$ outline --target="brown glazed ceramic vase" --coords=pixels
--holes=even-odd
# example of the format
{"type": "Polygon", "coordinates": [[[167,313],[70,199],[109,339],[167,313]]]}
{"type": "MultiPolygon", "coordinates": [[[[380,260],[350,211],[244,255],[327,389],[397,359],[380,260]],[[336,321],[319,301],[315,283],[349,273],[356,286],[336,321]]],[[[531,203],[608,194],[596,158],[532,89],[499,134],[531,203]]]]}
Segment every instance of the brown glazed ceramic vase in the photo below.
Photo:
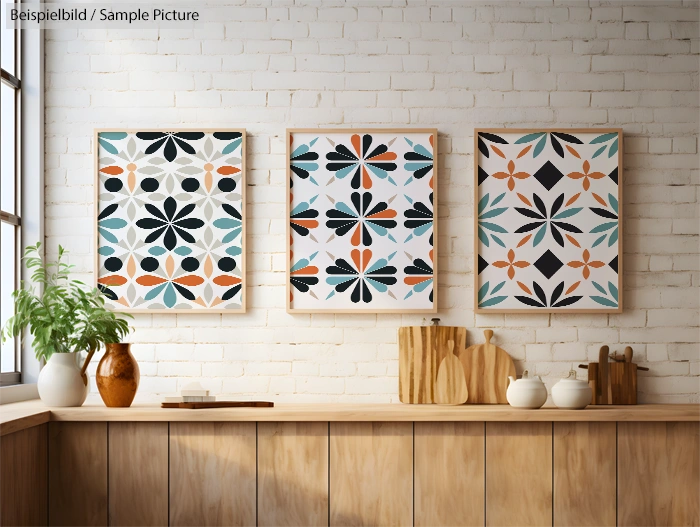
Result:
{"type": "Polygon", "coordinates": [[[130,344],[122,343],[105,344],[106,352],[99,362],[96,373],[96,381],[99,392],[104,402],[107,407],[130,407],[137,391],[140,379],[140,372],[138,364],[130,352],[130,344]]]}

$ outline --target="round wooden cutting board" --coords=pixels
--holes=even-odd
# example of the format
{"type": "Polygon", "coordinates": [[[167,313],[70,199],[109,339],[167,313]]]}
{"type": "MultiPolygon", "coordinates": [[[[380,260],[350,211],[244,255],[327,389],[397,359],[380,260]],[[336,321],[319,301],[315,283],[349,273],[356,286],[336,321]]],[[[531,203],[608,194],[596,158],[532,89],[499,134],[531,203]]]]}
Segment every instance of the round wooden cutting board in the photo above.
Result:
{"type": "Polygon", "coordinates": [[[493,335],[493,330],[484,330],[486,343],[474,345],[458,353],[459,359],[465,370],[468,394],[467,404],[507,404],[506,393],[508,376],[516,376],[514,363],[508,353],[490,342],[493,335]]]}

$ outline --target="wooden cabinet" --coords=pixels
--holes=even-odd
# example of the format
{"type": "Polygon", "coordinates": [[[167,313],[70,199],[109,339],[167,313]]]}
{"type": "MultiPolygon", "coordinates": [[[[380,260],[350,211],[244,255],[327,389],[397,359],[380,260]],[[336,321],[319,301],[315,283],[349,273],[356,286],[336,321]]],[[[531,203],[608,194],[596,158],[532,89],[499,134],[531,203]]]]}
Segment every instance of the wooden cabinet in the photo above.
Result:
{"type": "Polygon", "coordinates": [[[330,424],[330,471],[329,486],[331,526],[360,526],[411,525],[413,517],[413,422],[339,422],[330,424]]]}
{"type": "Polygon", "coordinates": [[[77,422],[55,421],[22,429],[3,429],[0,441],[0,525],[201,525],[284,526],[415,525],[420,527],[493,526],[681,526],[700,525],[700,423],[694,422],[299,422],[77,422]]]}

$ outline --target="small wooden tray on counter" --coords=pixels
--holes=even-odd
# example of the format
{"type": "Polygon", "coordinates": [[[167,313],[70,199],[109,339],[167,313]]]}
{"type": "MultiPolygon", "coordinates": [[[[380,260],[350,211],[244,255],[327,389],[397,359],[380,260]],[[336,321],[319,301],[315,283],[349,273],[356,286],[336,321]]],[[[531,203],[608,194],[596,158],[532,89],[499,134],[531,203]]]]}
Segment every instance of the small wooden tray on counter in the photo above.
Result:
{"type": "Polygon", "coordinates": [[[212,402],[190,402],[168,403],[161,403],[161,408],[178,409],[201,409],[224,408],[239,408],[243,407],[266,408],[273,408],[275,403],[266,401],[214,401],[212,402]]]}

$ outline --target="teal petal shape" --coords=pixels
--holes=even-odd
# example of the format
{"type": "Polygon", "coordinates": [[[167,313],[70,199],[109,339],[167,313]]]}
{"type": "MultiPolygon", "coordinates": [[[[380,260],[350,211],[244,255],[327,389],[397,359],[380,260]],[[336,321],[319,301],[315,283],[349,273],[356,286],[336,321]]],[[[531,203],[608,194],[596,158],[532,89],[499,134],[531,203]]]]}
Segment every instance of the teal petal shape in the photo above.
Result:
{"type": "Polygon", "coordinates": [[[353,210],[347,205],[343,202],[338,202],[335,204],[335,208],[340,211],[352,217],[357,217],[357,212],[353,210]]]}
{"type": "Polygon", "coordinates": [[[302,259],[292,265],[291,269],[290,267],[290,272],[294,272],[298,270],[302,269],[308,266],[310,262],[306,259],[302,259]]]}
{"type": "Polygon", "coordinates": [[[540,140],[535,147],[533,151],[533,158],[536,158],[543,150],[546,145],[546,141],[547,137],[545,133],[544,136],[540,140]]]}
{"type": "Polygon", "coordinates": [[[431,278],[427,280],[414,285],[413,289],[417,292],[421,292],[428,288],[432,283],[433,279],[431,278]]]}
{"type": "Polygon", "coordinates": [[[604,145],[601,147],[593,154],[592,159],[593,159],[597,157],[604,152],[607,147],[607,145],[604,145]]]}
{"type": "Polygon", "coordinates": [[[242,142],[242,137],[241,137],[228,144],[222,151],[222,155],[223,153],[225,155],[235,151],[241,144],[242,142]]]}
{"type": "Polygon", "coordinates": [[[544,223],[540,228],[536,234],[533,241],[533,247],[536,247],[543,239],[546,233],[547,223],[544,223]]]}
{"type": "Polygon", "coordinates": [[[595,240],[591,247],[592,248],[596,247],[598,245],[604,241],[607,236],[607,234],[605,234],[595,240]]]}
{"type": "Polygon", "coordinates": [[[490,244],[489,239],[484,230],[480,227],[478,229],[478,237],[481,242],[488,248],[490,244]]]}
{"type": "Polygon", "coordinates": [[[505,248],[506,246],[504,242],[498,237],[495,235],[491,234],[491,238],[500,246],[505,248]]]}
{"type": "Polygon", "coordinates": [[[608,241],[608,247],[611,247],[618,239],[618,228],[614,228],[616,229],[612,232],[608,241]]]}
{"type": "Polygon", "coordinates": [[[618,224],[617,220],[613,222],[607,222],[599,225],[594,228],[589,232],[591,233],[598,233],[606,231],[618,225],[618,224]]]}
{"type": "Polygon", "coordinates": [[[144,299],[147,300],[152,300],[157,297],[160,293],[160,292],[170,283],[166,282],[164,283],[159,285],[150,290],[145,296],[144,299]]]}
{"type": "Polygon", "coordinates": [[[618,139],[616,139],[611,146],[609,151],[608,153],[608,157],[611,158],[618,150],[618,139]]]}
{"type": "Polygon", "coordinates": [[[112,154],[117,155],[118,151],[116,147],[115,147],[110,143],[100,138],[98,141],[100,145],[101,146],[108,152],[112,154]]]}
{"type": "Polygon", "coordinates": [[[433,225],[433,222],[430,222],[415,228],[413,232],[416,236],[420,236],[432,229],[433,225]]]}
{"type": "Polygon", "coordinates": [[[166,307],[171,308],[175,305],[177,300],[177,296],[174,288],[171,282],[167,282],[167,286],[164,293],[163,300],[166,307]]]}
{"type": "Polygon", "coordinates": [[[292,209],[291,214],[292,216],[304,211],[308,209],[309,207],[309,203],[305,202],[301,202],[292,209]]]}
{"type": "Polygon", "coordinates": [[[186,256],[192,253],[191,249],[185,246],[181,246],[176,248],[175,247],[174,251],[177,255],[182,256],[186,256]]]}
{"type": "Polygon", "coordinates": [[[591,299],[601,305],[609,307],[617,308],[618,304],[615,302],[606,298],[598,296],[590,296],[591,299]]]}
{"type": "Polygon", "coordinates": [[[387,266],[388,262],[386,259],[382,258],[378,260],[370,267],[370,268],[365,271],[365,273],[370,273],[387,266]]]}
{"type": "Polygon", "coordinates": [[[374,287],[374,288],[380,292],[384,293],[388,290],[388,286],[374,280],[370,277],[366,277],[366,282],[374,287]]]}
{"type": "Polygon", "coordinates": [[[481,308],[489,307],[500,303],[505,300],[508,296],[496,296],[498,297],[493,297],[484,302],[480,303],[479,306],[481,308]]]}
{"type": "Polygon", "coordinates": [[[504,286],[506,282],[504,281],[503,281],[495,287],[493,289],[491,292],[492,295],[496,293],[504,286]]]}
{"type": "Polygon", "coordinates": [[[221,218],[214,221],[213,224],[215,227],[223,229],[233,229],[238,227],[241,225],[241,221],[239,220],[228,218],[221,218]]]}
{"type": "Polygon", "coordinates": [[[492,223],[488,222],[478,221],[479,225],[486,229],[496,232],[501,233],[508,233],[508,231],[504,228],[499,225],[492,223]]]}
{"type": "Polygon", "coordinates": [[[242,229],[241,228],[238,228],[234,229],[230,232],[222,239],[222,243],[228,243],[232,241],[240,234],[242,229]]]}
{"type": "Polygon", "coordinates": [[[565,210],[558,214],[553,217],[554,220],[567,218],[572,216],[576,214],[582,210],[582,206],[577,208],[573,208],[565,210]]]}
{"type": "Polygon", "coordinates": [[[356,163],[351,165],[340,170],[336,171],[335,176],[340,179],[342,179],[352,172],[357,168],[357,164],[356,163]]]}
{"type": "Polygon", "coordinates": [[[126,138],[128,134],[125,132],[100,132],[98,137],[103,138],[109,140],[120,140],[126,138]]]}
{"type": "Polygon", "coordinates": [[[508,207],[504,207],[500,208],[492,209],[484,213],[479,216],[479,219],[485,219],[492,218],[498,216],[507,210],[508,210],[508,207]]]}
{"type": "Polygon", "coordinates": [[[506,193],[505,192],[495,198],[491,204],[491,206],[495,206],[497,204],[505,197],[506,193]]]}
{"type": "Polygon", "coordinates": [[[357,278],[358,277],[353,275],[351,276],[335,276],[327,277],[326,279],[326,283],[330,285],[337,285],[357,278]]]}
{"type": "Polygon", "coordinates": [[[478,302],[481,302],[488,292],[489,288],[489,282],[487,281],[486,283],[482,285],[482,287],[478,290],[477,297],[478,302]]]}
{"type": "Polygon", "coordinates": [[[608,196],[611,206],[616,213],[618,213],[618,208],[619,204],[617,199],[616,199],[610,192],[608,196]]]}
{"type": "Polygon", "coordinates": [[[116,251],[111,247],[107,246],[103,246],[98,249],[98,253],[103,256],[108,256],[114,253],[116,251]]]}
{"type": "Polygon", "coordinates": [[[108,241],[112,243],[118,243],[118,239],[112,233],[107,230],[100,227],[98,227],[98,231],[100,235],[101,235],[108,241]]]}
{"type": "Polygon", "coordinates": [[[618,136],[617,132],[613,133],[609,133],[598,136],[591,141],[590,144],[596,144],[606,142],[618,136]]]}
{"type": "Polygon", "coordinates": [[[592,285],[599,291],[604,294],[607,294],[606,290],[599,284],[597,282],[593,281],[592,280],[592,285]]]}
{"type": "Polygon", "coordinates": [[[615,300],[615,301],[619,301],[618,296],[618,290],[616,286],[611,282],[608,282],[608,287],[611,294],[615,300]]]}
{"type": "Polygon", "coordinates": [[[237,256],[241,254],[242,254],[242,248],[238,246],[233,246],[228,248],[227,248],[225,252],[231,256],[237,256]]]}
{"type": "Polygon", "coordinates": [[[126,226],[127,222],[123,219],[117,218],[109,218],[98,222],[99,226],[104,228],[111,229],[120,229],[126,226]]]}
{"type": "MultiPolygon", "coordinates": [[[[148,253],[154,256],[159,256],[164,254],[168,251],[166,249],[160,246],[156,246],[149,248],[148,253]]],[[[176,251],[177,253],[177,248],[176,251]]]]}
{"type": "Polygon", "coordinates": [[[488,203],[489,199],[489,194],[487,193],[479,200],[477,210],[478,214],[481,214],[486,207],[488,203]]]}
{"type": "Polygon", "coordinates": [[[516,140],[514,144],[521,144],[530,142],[538,138],[546,135],[546,133],[532,133],[524,136],[516,140]]]}

